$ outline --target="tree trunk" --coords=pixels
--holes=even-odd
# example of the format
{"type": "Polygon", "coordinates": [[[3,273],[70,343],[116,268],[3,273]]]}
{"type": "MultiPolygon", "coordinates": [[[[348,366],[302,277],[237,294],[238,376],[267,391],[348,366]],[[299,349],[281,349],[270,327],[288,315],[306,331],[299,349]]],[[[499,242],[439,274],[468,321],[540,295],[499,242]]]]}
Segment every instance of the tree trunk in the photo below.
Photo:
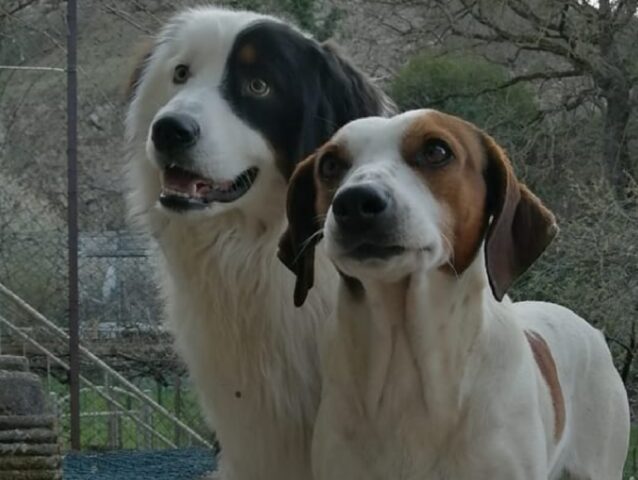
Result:
{"type": "Polygon", "coordinates": [[[602,95],[606,102],[606,108],[604,116],[603,139],[603,164],[605,168],[607,178],[613,189],[616,197],[621,203],[625,203],[629,196],[629,177],[633,174],[631,166],[628,146],[627,131],[631,111],[630,76],[619,50],[620,48],[611,0],[600,0],[599,5],[599,14],[598,21],[600,40],[600,61],[593,77],[602,91],[602,95]]]}
{"type": "Polygon", "coordinates": [[[621,377],[624,384],[628,385],[630,380],[630,376],[633,364],[636,351],[636,320],[632,321],[629,343],[629,345],[626,351],[621,371],[621,377]]]}
{"type": "Polygon", "coordinates": [[[628,145],[627,132],[631,109],[630,100],[631,102],[630,92],[624,82],[613,82],[611,87],[604,92],[604,97],[607,103],[604,118],[603,141],[603,163],[607,178],[615,192],[617,199],[622,202],[626,201],[629,196],[628,188],[630,176],[634,173],[632,168],[628,145]]]}

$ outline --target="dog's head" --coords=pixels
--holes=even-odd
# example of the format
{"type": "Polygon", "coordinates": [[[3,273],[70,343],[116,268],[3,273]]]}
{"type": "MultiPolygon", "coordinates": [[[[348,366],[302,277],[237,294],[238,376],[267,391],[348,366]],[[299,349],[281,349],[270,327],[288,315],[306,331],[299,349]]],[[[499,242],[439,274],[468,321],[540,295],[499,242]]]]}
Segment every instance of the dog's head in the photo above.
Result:
{"type": "Polygon", "coordinates": [[[354,121],[343,128],[326,144],[299,165],[291,180],[288,195],[288,212],[289,226],[280,243],[280,258],[298,276],[294,302],[300,306],[312,284],[313,250],[322,233],[328,254],[342,273],[355,278],[399,279],[419,269],[448,269],[451,274],[461,275],[473,261],[484,242],[487,273],[494,297],[500,301],[510,286],[541,254],[557,232],[554,216],[516,177],[505,153],[490,136],[461,119],[432,110],[417,110],[388,119],[374,117],[354,121]]]}
{"type": "Polygon", "coordinates": [[[320,44],[277,19],[252,13],[206,7],[186,11],[169,22],[135,71],[131,84],[131,104],[127,118],[127,132],[136,167],[141,170],[133,180],[133,188],[141,191],[136,207],[143,212],[158,204],[161,211],[182,214],[195,211],[211,216],[231,210],[241,209],[246,213],[273,210],[273,187],[278,186],[279,197],[278,210],[282,211],[285,184],[297,163],[330,137],[337,128],[355,118],[384,112],[384,97],[379,90],[329,46],[320,44]]]}

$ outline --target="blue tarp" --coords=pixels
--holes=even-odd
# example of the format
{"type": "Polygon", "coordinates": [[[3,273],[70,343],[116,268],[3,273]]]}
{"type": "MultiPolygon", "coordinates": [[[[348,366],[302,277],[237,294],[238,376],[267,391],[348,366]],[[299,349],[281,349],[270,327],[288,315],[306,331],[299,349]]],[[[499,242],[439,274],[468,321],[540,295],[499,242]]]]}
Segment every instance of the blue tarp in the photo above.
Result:
{"type": "Polygon", "coordinates": [[[104,453],[88,453],[68,454],[64,460],[64,480],[141,480],[145,479],[158,480],[198,480],[215,469],[215,457],[209,450],[198,448],[183,449],[154,451],[120,451],[104,453]]]}

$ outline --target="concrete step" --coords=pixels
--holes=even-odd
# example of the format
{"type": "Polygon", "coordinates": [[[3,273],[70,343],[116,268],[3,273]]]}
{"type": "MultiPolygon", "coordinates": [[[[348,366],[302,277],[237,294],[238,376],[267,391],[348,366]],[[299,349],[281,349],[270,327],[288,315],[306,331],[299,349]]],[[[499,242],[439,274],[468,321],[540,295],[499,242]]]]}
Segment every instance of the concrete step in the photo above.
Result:
{"type": "Polygon", "coordinates": [[[45,396],[40,379],[36,374],[26,372],[12,371],[0,371],[0,415],[22,415],[45,414],[47,409],[45,396]]]}
{"type": "Polygon", "coordinates": [[[0,371],[16,371],[25,372],[29,370],[28,358],[25,357],[12,355],[0,355],[0,371]]]}
{"type": "Polygon", "coordinates": [[[40,428],[34,428],[30,429],[0,430],[0,443],[53,443],[57,441],[57,435],[52,429],[40,428]]]}
{"type": "Polygon", "coordinates": [[[56,443],[37,444],[19,443],[9,443],[5,444],[0,444],[0,457],[7,455],[8,456],[43,456],[60,455],[60,446],[56,443]]]}
{"type": "Polygon", "coordinates": [[[50,470],[58,470],[60,467],[62,462],[62,458],[59,454],[52,456],[6,456],[0,457],[0,477],[4,471],[27,471],[50,470]]]}
{"type": "Polygon", "coordinates": [[[57,422],[56,417],[52,415],[0,415],[0,431],[7,430],[40,428],[49,429],[55,429],[57,422]]]}

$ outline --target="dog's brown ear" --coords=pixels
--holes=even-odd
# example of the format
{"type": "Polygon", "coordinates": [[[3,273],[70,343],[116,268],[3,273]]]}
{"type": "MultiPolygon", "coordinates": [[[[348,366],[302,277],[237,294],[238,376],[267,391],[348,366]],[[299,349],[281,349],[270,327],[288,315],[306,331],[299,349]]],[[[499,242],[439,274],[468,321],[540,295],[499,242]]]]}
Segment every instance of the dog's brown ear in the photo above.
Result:
{"type": "Polygon", "coordinates": [[[280,239],[278,257],[296,276],[294,295],[295,306],[302,306],[314,281],[314,248],[321,238],[321,227],[316,210],[316,188],[314,176],[315,155],[312,155],[298,165],[291,178],[289,184],[287,198],[287,207],[288,227],[280,239]]]}
{"type": "Polygon", "coordinates": [[[124,87],[124,92],[126,100],[130,102],[133,98],[141,79],[147,64],[154,50],[154,42],[150,39],[146,39],[138,44],[135,49],[133,55],[133,65],[131,73],[124,87]]]}
{"type": "Polygon", "coordinates": [[[486,180],[488,184],[488,209],[493,218],[487,230],[485,245],[486,265],[489,282],[494,297],[500,301],[516,279],[525,272],[547,247],[558,231],[554,216],[528,188],[517,180],[510,162],[505,152],[490,136],[483,134],[483,141],[487,154],[488,161],[486,180]]]}

